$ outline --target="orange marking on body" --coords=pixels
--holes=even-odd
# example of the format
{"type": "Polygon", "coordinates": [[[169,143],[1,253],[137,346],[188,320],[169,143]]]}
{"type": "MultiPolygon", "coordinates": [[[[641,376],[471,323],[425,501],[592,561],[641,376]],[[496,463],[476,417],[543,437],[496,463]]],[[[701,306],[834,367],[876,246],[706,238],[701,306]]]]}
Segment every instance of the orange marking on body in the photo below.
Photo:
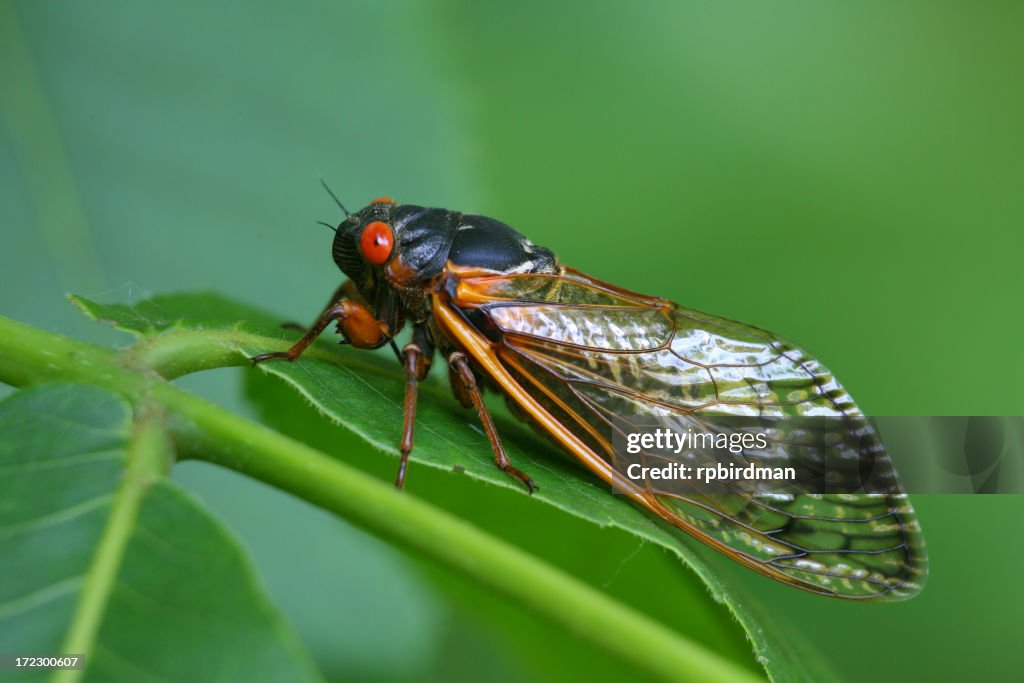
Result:
{"type": "Polygon", "coordinates": [[[416,281],[417,277],[417,271],[413,269],[410,265],[404,262],[400,254],[388,264],[385,269],[385,274],[389,282],[394,285],[400,287],[405,287],[416,281]]]}
{"type": "Polygon", "coordinates": [[[380,197],[373,200],[370,204],[379,204],[388,203],[393,204],[396,202],[392,198],[388,197],[380,197]]]}

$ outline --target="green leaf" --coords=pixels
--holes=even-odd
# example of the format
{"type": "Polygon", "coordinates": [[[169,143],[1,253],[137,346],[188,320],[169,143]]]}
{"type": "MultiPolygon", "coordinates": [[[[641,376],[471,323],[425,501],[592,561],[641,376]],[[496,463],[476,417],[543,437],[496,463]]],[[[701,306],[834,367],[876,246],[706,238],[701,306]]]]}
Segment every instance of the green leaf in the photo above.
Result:
{"type": "MultiPolygon", "coordinates": [[[[724,579],[713,567],[720,560],[673,528],[651,518],[588,473],[562,453],[499,414],[499,424],[511,461],[531,475],[540,488],[533,498],[602,527],[616,527],[671,551],[696,573],[712,596],[695,622],[721,623],[735,617],[746,633],[756,657],[774,681],[833,680],[835,676],[792,629],[780,624],[780,617],[762,613],[754,597],[724,579]]],[[[394,359],[349,349],[331,348],[326,336],[296,363],[276,362],[264,364],[257,370],[283,379],[324,415],[353,432],[384,453],[396,456],[402,417],[403,380],[394,359]]],[[[135,306],[101,305],[76,297],[75,302],[94,318],[113,321],[118,328],[137,334],[163,329],[162,335],[142,340],[152,351],[164,343],[176,347],[180,338],[201,329],[217,329],[226,332],[217,339],[236,348],[238,365],[257,353],[287,348],[289,334],[274,328],[279,319],[225,299],[204,294],[161,296],[135,306]],[[263,339],[252,331],[264,331],[263,339]]],[[[427,381],[421,390],[412,463],[453,471],[496,486],[521,490],[521,485],[496,469],[487,440],[471,412],[463,410],[438,381],[427,381]]],[[[415,477],[415,464],[409,475],[410,487],[415,477]]]]}
{"type": "MultiPolygon", "coordinates": [[[[524,607],[656,679],[670,681],[715,681],[735,683],[754,680],[751,673],[687,636],[665,626],[536,557],[416,497],[398,493],[391,485],[265,426],[248,421],[165,381],[129,352],[118,353],[39,330],[0,315],[0,380],[18,387],[50,381],[81,381],[111,389],[148,413],[157,407],[166,412],[166,426],[181,457],[193,457],[217,464],[285,491],[334,513],[404,549],[419,554],[524,607]]],[[[205,368],[232,339],[231,333],[205,331],[192,340],[207,339],[207,354],[197,353],[170,363],[181,370],[190,364],[205,368]]],[[[179,348],[179,336],[171,338],[171,348],[179,348]]],[[[162,334],[150,348],[161,349],[162,334]]],[[[186,346],[185,351],[197,352],[199,345],[186,346]]]]}
{"type": "MultiPolygon", "coordinates": [[[[59,673],[55,680],[321,680],[307,654],[267,598],[238,542],[192,498],[163,476],[170,463],[170,449],[156,415],[134,419],[125,401],[96,387],[72,384],[49,384],[17,392],[0,403],[0,470],[4,491],[0,505],[0,652],[33,654],[86,653],[86,669],[59,673]]],[[[0,671],[0,679],[9,680],[13,670],[0,671]]]]}
{"type": "Polygon", "coordinates": [[[198,292],[183,294],[169,294],[143,300],[133,305],[115,304],[99,304],[75,295],[68,297],[94,319],[112,324],[115,328],[137,334],[165,331],[174,327],[185,327],[192,329],[243,328],[246,321],[263,324],[259,327],[275,327],[277,322],[265,312],[212,292],[198,292]]]}

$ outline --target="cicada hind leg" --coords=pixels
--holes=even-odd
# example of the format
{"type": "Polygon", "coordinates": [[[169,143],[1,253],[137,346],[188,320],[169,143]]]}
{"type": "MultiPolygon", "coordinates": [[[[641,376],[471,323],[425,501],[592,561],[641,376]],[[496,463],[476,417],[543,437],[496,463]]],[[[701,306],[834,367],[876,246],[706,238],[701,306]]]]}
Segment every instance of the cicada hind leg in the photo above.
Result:
{"type": "Polygon", "coordinates": [[[528,475],[511,465],[491,416],[487,408],[477,381],[465,354],[456,350],[448,357],[450,382],[456,397],[464,407],[475,407],[493,449],[497,466],[505,473],[521,481],[531,495],[539,488],[528,475]]]}

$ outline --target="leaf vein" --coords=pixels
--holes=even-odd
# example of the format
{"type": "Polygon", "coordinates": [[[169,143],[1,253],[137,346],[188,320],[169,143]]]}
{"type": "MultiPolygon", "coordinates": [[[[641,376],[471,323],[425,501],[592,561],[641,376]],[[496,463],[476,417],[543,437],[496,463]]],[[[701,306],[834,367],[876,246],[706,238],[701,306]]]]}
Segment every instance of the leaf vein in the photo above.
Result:
{"type": "Polygon", "coordinates": [[[0,527],[0,538],[6,538],[42,530],[68,522],[106,505],[114,498],[112,494],[95,497],[68,507],[25,521],[0,527]]]}
{"type": "Polygon", "coordinates": [[[31,610],[49,603],[77,590],[81,585],[84,579],[83,575],[78,575],[55,582],[45,587],[32,592],[12,599],[0,604],[0,619],[5,619],[31,610]]]}

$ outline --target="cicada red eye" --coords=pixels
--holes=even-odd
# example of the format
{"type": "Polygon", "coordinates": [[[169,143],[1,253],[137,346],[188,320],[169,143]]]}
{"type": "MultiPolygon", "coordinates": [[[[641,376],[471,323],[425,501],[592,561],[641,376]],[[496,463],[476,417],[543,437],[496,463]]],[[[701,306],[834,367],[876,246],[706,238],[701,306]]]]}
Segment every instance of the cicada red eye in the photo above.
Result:
{"type": "Polygon", "coordinates": [[[391,255],[394,243],[394,235],[391,228],[386,222],[375,221],[366,225],[360,237],[360,248],[365,259],[373,265],[383,265],[391,255]]]}

